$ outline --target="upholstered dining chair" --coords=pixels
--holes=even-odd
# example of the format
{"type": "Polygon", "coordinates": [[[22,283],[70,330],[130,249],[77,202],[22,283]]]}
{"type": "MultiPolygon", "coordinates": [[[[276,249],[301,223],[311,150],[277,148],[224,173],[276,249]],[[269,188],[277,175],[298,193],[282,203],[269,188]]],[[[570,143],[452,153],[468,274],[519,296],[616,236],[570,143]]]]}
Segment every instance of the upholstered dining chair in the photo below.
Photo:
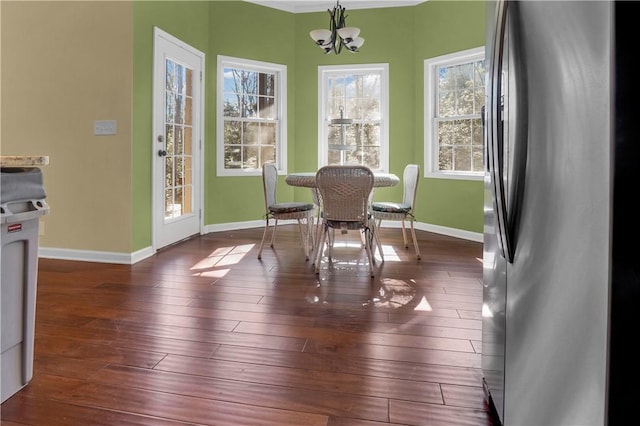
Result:
{"type": "MultiPolygon", "coordinates": [[[[418,164],[408,164],[405,168],[403,174],[403,198],[402,203],[385,201],[381,202],[373,202],[371,206],[371,212],[375,222],[376,228],[379,230],[383,220],[400,221],[402,230],[403,240],[405,248],[408,248],[408,241],[405,229],[405,221],[409,221],[413,243],[418,260],[421,256],[414,228],[414,213],[418,181],[420,170],[418,164]]],[[[381,258],[384,260],[379,234],[376,240],[381,258]]]]}
{"type": "Polygon", "coordinates": [[[374,185],[374,174],[368,167],[356,165],[333,165],[320,168],[316,174],[316,186],[319,193],[322,210],[322,229],[316,240],[315,269],[318,274],[320,270],[321,262],[325,247],[327,244],[327,256],[330,261],[336,229],[346,234],[349,230],[360,230],[364,235],[364,244],[369,264],[369,269],[372,277],[374,276],[373,255],[374,224],[370,218],[369,208],[369,197],[374,185]]]}
{"type": "Polygon", "coordinates": [[[270,245],[273,249],[275,241],[277,228],[279,220],[296,220],[299,228],[302,242],[306,259],[309,260],[310,249],[313,245],[313,237],[314,219],[316,212],[313,203],[295,202],[278,203],[276,193],[278,176],[277,167],[272,163],[264,163],[262,169],[262,176],[264,193],[265,209],[265,226],[258,253],[258,259],[261,259],[263,247],[270,225],[270,220],[273,218],[274,222],[270,245]]]}

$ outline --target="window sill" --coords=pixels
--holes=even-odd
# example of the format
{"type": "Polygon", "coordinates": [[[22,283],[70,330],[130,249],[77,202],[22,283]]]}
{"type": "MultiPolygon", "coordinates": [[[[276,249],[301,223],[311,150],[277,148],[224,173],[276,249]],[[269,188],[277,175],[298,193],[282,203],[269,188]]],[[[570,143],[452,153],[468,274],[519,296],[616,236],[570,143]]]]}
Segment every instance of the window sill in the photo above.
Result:
{"type": "Polygon", "coordinates": [[[424,174],[424,178],[448,179],[459,180],[482,181],[484,180],[484,174],[471,174],[455,173],[437,172],[439,173],[432,172],[428,172],[424,174]]]}

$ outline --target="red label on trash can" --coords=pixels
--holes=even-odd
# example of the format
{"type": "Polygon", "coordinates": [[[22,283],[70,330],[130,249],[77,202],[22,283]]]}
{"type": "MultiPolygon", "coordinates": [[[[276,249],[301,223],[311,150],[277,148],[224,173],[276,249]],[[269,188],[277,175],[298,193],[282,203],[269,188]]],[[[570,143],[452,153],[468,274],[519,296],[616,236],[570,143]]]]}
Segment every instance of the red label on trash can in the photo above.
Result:
{"type": "Polygon", "coordinates": [[[7,232],[9,233],[20,232],[22,229],[22,224],[20,223],[16,224],[11,224],[7,226],[7,232]]]}

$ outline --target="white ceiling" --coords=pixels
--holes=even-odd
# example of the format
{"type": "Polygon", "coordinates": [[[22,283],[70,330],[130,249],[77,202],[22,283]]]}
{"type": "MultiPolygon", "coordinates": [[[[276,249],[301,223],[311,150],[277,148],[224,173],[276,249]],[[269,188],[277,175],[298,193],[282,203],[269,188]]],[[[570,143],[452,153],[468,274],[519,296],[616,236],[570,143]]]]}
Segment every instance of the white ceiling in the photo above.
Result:
{"type": "MultiPolygon", "coordinates": [[[[294,13],[317,12],[321,12],[335,7],[336,2],[332,0],[319,1],[313,0],[244,0],[257,4],[286,11],[294,13]]],[[[391,7],[414,6],[428,0],[341,0],[339,4],[348,10],[357,9],[363,9],[391,7]]]]}

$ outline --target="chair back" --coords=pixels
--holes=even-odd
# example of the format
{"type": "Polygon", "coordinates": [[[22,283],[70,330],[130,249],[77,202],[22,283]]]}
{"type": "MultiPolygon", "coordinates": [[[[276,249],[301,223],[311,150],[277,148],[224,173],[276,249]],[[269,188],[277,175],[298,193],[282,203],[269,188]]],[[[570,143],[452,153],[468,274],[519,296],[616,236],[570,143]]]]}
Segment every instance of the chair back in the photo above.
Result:
{"type": "Polygon", "coordinates": [[[411,210],[414,210],[416,198],[418,181],[419,181],[419,165],[415,164],[408,164],[405,168],[403,174],[403,204],[408,204],[411,206],[411,210]]]}
{"type": "Polygon", "coordinates": [[[264,192],[265,204],[265,208],[268,213],[269,207],[277,203],[276,193],[278,174],[276,165],[272,163],[264,163],[262,169],[263,186],[264,192]]]}
{"type": "Polygon", "coordinates": [[[343,222],[361,222],[366,224],[368,220],[368,211],[369,197],[374,185],[374,174],[368,167],[356,165],[332,165],[320,168],[316,174],[316,185],[318,189],[323,212],[323,216],[326,221],[343,222]]]}

